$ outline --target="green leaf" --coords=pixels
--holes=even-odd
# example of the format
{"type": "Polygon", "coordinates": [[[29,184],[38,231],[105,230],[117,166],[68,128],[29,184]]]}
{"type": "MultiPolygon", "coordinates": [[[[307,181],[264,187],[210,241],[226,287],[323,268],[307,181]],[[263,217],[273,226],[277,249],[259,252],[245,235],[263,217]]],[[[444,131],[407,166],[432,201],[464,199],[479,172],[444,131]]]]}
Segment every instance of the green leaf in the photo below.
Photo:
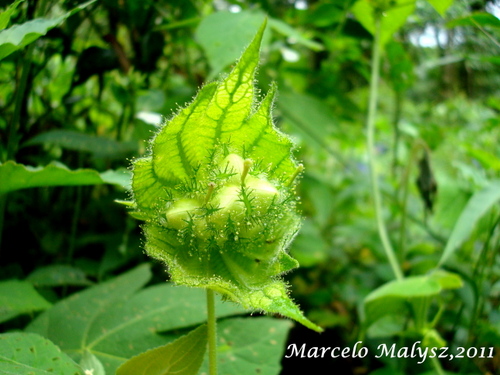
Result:
{"type": "Polygon", "coordinates": [[[500,28],[500,21],[497,17],[492,14],[485,12],[477,12],[470,15],[454,19],[454,20],[447,22],[446,26],[450,28],[461,26],[475,26],[473,27],[481,26],[485,26],[497,28],[500,28]]]}
{"type": "MultiPolygon", "coordinates": [[[[228,375],[232,374],[245,375],[275,375],[280,373],[281,367],[280,363],[283,357],[288,334],[292,326],[291,322],[267,317],[256,317],[254,318],[231,318],[218,323],[218,369],[219,375],[228,375]]],[[[199,373],[208,373],[208,363],[206,359],[199,373]]]]}
{"type": "Polygon", "coordinates": [[[19,49],[22,48],[36,40],[47,33],[51,29],[59,25],[69,17],[78,11],[86,7],[96,0],[92,0],[79,6],[59,17],[52,19],[39,18],[28,21],[22,24],[16,25],[4,30],[0,31],[0,60],[4,58],[19,49]]]}
{"type": "Polygon", "coordinates": [[[449,7],[452,5],[453,1],[454,0],[427,0],[428,4],[429,2],[441,16],[445,16],[444,15],[449,7]]]}
{"type": "Polygon", "coordinates": [[[28,281],[9,280],[0,282],[0,322],[3,322],[13,318],[21,314],[29,313],[49,308],[52,305],[44,299],[34,288],[28,281]]]}
{"type": "Polygon", "coordinates": [[[256,30],[264,20],[265,16],[262,12],[244,11],[236,13],[222,11],[213,13],[203,18],[195,32],[195,38],[205,51],[212,70],[210,77],[214,77],[237,59],[241,55],[241,51],[247,46],[252,39],[256,30]],[[227,30],[231,30],[230,34],[227,30]]]}
{"type": "Polygon", "coordinates": [[[303,135],[307,143],[316,144],[326,150],[343,164],[346,164],[340,153],[333,149],[329,142],[325,139],[325,135],[333,133],[336,129],[336,119],[327,105],[322,101],[310,95],[297,93],[289,91],[285,91],[280,94],[278,106],[284,117],[288,119],[293,127],[296,133],[303,135]]]}
{"type": "Polygon", "coordinates": [[[40,267],[30,274],[25,280],[38,287],[41,286],[50,287],[67,285],[82,286],[87,286],[93,283],[87,279],[85,274],[81,269],[66,265],[51,265],[44,267],[40,267]]]}
{"type": "Polygon", "coordinates": [[[388,315],[405,315],[408,311],[410,301],[425,297],[431,297],[440,294],[443,290],[460,288],[463,284],[459,276],[442,270],[438,270],[428,275],[407,277],[401,280],[395,280],[385,284],[373,291],[365,298],[363,308],[363,318],[365,327],[369,327],[373,323],[388,315]]]}
{"type": "Polygon", "coordinates": [[[295,29],[286,23],[278,19],[270,18],[269,21],[269,25],[272,29],[281,34],[289,38],[291,43],[295,43],[300,44],[314,51],[320,51],[324,49],[323,45],[310,39],[305,36],[299,31],[295,29]]]}
{"type": "Polygon", "coordinates": [[[0,195],[8,193],[16,190],[35,187],[62,186],[91,185],[97,185],[105,183],[115,184],[126,187],[130,178],[128,172],[124,171],[109,172],[105,172],[101,174],[95,170],[89,169],[70,170],[65,166],[57,162],[53,162],[44,167],[34,167],[28,166],[10,161],[5,162],[7,163],[0,164],[0,180],[3,182],[0,185],[0,195]]]}
{"type": "Polygon", "coordinates": [[[148,351],[130,359],[118,368],[116,375],[164,375],[168,374],[189,375],[196,375],[203,361],[207,343],[207,328],[205,324],[201,326],[171,343],[148,351]]]}
{"type": "MultiPolygon", "coordinates": [[[[380,27],[380,42],[381,46],[387,43],[395,32],[401,28],[405,24],[407,17],[413,13],[415,9],[415,0],[396,0],[386,9],[377,10],[382,12],[380,27]]],[[[375,20],[374,15],[376,10],[374,6],[377,2],[366,0],[358,0],[352,8],[352,11],[359,22],[374,36],[375,30],[375,20]]]]}
{"type": "Polygon", "coordinates": [[[393,87],[396,92],[402,92],[407,89],[413,84],[414,78],[414,67],[409,55],[402,44],[394,41],[387,43],[386,50],[387,59],[390,65],[389,72],[389,76],[393,87]]]}
{"type": "Polygon", "coordinates": [[[134,216],[145,220],[144,230],[146,237],[145,249],[149,255],[167,264],[173,281],[178,284],[212,289],[241,304],[246,308],[283,314],[315,330],[322,330],[307,319],[288,296],[287,286],[279,276],[299,265],[286,251],[299,228],[301,221],[296,210],[295,179],[302,169],[291,156],[293,142],[274,127],[271,111],[275,92],[274,85],[260,103],[255,102],[254,76],[259,60],[259,50],[265,27],[264,23],[256,36],[230,74],[223,80],[206,85],[202,88],[193,102],[164,124],[151,143],[151,154],[134,162],[132,187],[135,204],[134,216]]]}
{"type": "Polygon", "coordinates": [[[460,215],[447,242],[439,263],[440,266],[446,262],[466,239],[470,236],[477,221],[492,207],[500,200],[500,181],[496,180],[491,182],[487,187],[480,191],[475,193],[469,200],[460,215]]]}
{"type": "Polygon", "coordinates": [[[1,30],[5,29],[8,25],[13,12],[14,12],[19,4],[25,0],[16,0],[15,2],[9,5],[9,7],[0,14],[0,30],[1,30]]]}
{"type": "MultiPolygon", "coordinates": [[[[38,317],[28,326],[27,330],[43,335],[59,345],[62,350],[71,354],[78,361],[87,352],[94,354],[103,365],[107,373],[111,374],[124,362],[129,358],[152,348],[164,345],[171,340],[171,336],[160,335],[159,333],[191,327],[206,321],[205,296],[203,290],[162,284],[154,286],[138,291],[150,278],[149,267],[142,266],[117,278],[75,294],[69,298],[59,302],[38,317]]],[[[217,303],[217,315],[221,317],[245,312],[242,308],[231,302],[224,303],[218,298],[217,303]]]]}
{"type": "Polygon", "coordinates": [[[135,152],[137,147],[134,145],[116,141],[112,139],[86,134],[80,132],[69,130],[52,130],[38,135],[27,141],[23,146],[30,146],[40,144],[49,144],[72,150],[91,153],[94,157],[101,158],[123,158],[129,154],[135,152]]]}
{"type": "Polygon", "coordinates": [[[58,347],[48,340],[38,335],[30,333],[7,333],[0,335],[0,373],[5,374],[28,375],[46,375],[53,374],[76,375],[83,375],[83,372],[78,365],[71,360],[66,354],[62,353],[58,347]]]}

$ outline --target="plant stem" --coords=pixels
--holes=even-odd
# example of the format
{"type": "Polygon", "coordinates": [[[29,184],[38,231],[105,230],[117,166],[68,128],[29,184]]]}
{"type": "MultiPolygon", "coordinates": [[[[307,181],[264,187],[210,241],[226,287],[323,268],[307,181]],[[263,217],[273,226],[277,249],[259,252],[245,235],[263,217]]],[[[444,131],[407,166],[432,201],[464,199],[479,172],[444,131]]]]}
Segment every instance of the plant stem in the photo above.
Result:
{"type": "Polygon", "coordinates": [[[6,199],[7,194],[2,194],[4,195],[0,195],[0,257],[1,255],[2,241],[3,227],[7,200],[6,199]]]}
{"type": "Polygon", "coordinates": [[[206,289],[207,307],[207,323],[208,345],[209,372],[209,375],[217,375],[217,336],[216,327],[215,304],[214,291],[210,289],[206,289]]]}
{"type": "Polygon", "coordinates": [[[435,371],[438,375],[445,375],[445,373],[440,363],[438,358],[436,357],[432,357],[431,359],[433,367],[434,367],[435,371]]]}
{"type": "Polygon", "coordinates": [[[385,252],[394,274],[397,279],[402,279],[403,275],[388,236],[386,227],[383,220],[380,189],[378,183],[378,177],[376,169],[374,139],[375,123],[377,108],[380,62],[380,12],[375,12],[375,32],[372,52],[371,71],[371,76],[368,113],[367,118],[367,144],[370,168],[372,191],[374,201],[376,217],[379,235],[385,252]]]}

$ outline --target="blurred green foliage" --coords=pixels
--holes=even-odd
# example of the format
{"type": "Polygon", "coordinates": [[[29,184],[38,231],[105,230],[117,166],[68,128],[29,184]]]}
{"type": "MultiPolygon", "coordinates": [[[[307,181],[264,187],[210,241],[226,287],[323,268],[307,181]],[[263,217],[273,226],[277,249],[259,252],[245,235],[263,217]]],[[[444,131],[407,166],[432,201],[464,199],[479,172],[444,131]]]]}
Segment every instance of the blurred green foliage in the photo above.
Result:
{"type": "MultiPolygon", "coordinates": [[[[493,358],[457,358],[440,362],[447,374],[495,374],[500,372],[500,206],[500,99],[499,40],[498,1],[478,0],[432,1],[333,0],[177,1],[100,0],[80,6],[76,0],[0,1],[0,270],[1,332],[25,330],[30,332],[0,335],[2,346],[44,345],[51,354],[59,346],[66,354],[61,357],[69,373],[91,368],[110,374],[124,361],[147,349],[167,344],[203,322],[202,316],[174,325],[175,315],[160,314],[163,303],[157,301],[155,314],[164,324],[151,332],[141,309],[140,297],[151,293],[183,315],[187,309],[204,310],[197,291],[175,298],[162,283],[169,277],[160,264],[144,265],[140,227],[115,200],[127,199],[129,159],[145,154],[147,142],[161,121],[189,101],[201,85],[227,72],[267,15],[269,25],[264,38],[259,80],[263,93],[274,80],[280,88],[275,110],[278,125],[295,139],[297,157],[307,167],[299,187],[305,224],[290,250],[302,268],[285,276],[293,286],[292,294],[310,319],[327,329],[321,336],[275,318],[233,318],[245,312],[223,303],[220,313],[226,317],[221,329],[228,328],[238,339],[222,334],[220,342],[229,364],[234,358],[239,367],[272,374],[291,374],[302,368],[328,374],[334,367],[346,374],[426,374],[437,370],[430,360],[418,366],[413,358],[300,359],[282,357],[288,344],[351,347],[360,339],[372,351],[381,343],[411,346],[417,340],[457,347],[495,347],[493,358]],[[385,222],[405,278],[399,285],[394,279],[378,236],[370,188],[364,124],[367,109],[374,10],[384,10],[382,62],[376,144],[385,222]],[[106,342],[99,329],[114,329],[118,315],[126,327],[106,342]],[[129,306],[139,308],[136,327],[122,312],[129,306]],[[99,345],[117,357],[108,362],[94,349],[99,345]],[[251,351],[258,354],[255,368],[244,361],[251,351]],[[271,346],[256,345],[246,354],[242,349],[260,339],[271,346]],[[86,327],[91,336],[73,335],[86,327]],[[60,321],[67,336],[55,331],[60,321]]],[[[30,353],[22,351],[24,364],[34,365],[30,353]]],[[[4,369],[6,351],[0,350],[0,369],[4,369]]],[[[235,371],[228,365],[220,374],[235,371]]]]}

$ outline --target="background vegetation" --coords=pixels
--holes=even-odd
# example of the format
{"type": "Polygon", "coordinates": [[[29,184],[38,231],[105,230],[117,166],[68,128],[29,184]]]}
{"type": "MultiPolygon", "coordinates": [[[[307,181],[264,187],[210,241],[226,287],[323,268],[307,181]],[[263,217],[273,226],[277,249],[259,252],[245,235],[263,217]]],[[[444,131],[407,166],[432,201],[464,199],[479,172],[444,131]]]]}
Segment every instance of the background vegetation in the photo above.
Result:
{"type": "MultiPolygon", "coordinates": [[[[280,128],[293,136],[298,146],[295,156],[307,166],[300,186],[304,224],[290,251],[302,267],[287,275],[293,296],[310,319],[327,329],[321,335],[278,318],[245,318],[242,310],[225,302],[219,308],[219,315],[229,317],[221,322],[221,343],[227,345],[220,373],[286,374],[303,367],[325,374],[335,368],[346,374],[421,374],[425,373],[498,374],[500,370],[500,208],[500,69],[500,20],[491,13],[500,12],[498,1],[477,0],[372,2],[347,0],[177,1],[100,0],[78,7],[77,1],[0,1],[0,87],[0,302],[0,319],[2,332],[36,332],[57,345],[83,368],[95,368],[94,375],[113,372],[121,362],[145,350],[168,342],[204,320],[204,306],[197,291],[168,287],[164,267],[147,259],[141,250],[141,232],[137,222],[114,200],[127,198],[129,159],[142,155],[162,116],[168,117],[193,97],[199,87],[228,70],[267,15],[268,21],[259,80],[263,93],[274,80],[280,89],[274,115],[280,128]],[[382,56],[379,111],[376,121],[376,163],[380,166],[383,216],[405,277],[428,275],[438,267],[446,272],[437,288],[424,296],[389,294],[369,305],[374,291],[394,278],[378,235],[370,183],[364,124],[367,110],[373,36],[366,10],[371,4],[389,6],[382,25],[382,56]],[[413,358],[283,359],[287,344],[351,347],[360,339],[374,352],[379,343],[410,345],[418,339],[451,347],[496,347],[492,356],[447,360],[438,365],[429,360],[417,367],[413,358]],[[415,308],[426,305],[421,323],[415,308]],[[379,312],[388,306],[396,306],[392,312],[379,312]],[[249,360],[250,353],[260,356],[258,361],[249,360]]],[[[12,346],[0,341],[0,355],[12,346]]]]}

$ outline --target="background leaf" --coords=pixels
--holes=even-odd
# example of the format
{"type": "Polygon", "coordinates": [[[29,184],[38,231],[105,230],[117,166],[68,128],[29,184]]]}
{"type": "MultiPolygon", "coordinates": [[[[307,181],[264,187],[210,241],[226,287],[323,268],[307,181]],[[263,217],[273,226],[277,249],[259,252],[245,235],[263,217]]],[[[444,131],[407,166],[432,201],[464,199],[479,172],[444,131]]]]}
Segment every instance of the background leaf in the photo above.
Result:
{"type": "Polygon", "coordinates": [[[8,333],[0,335],[0,373],[5,374],[28,375],[47,375],[51,374],[72,375],[83,375],[83,371],[66,354],[61,352],[59,348],[48,340],[38,335],[31,333],[8,333]]]}
{"type": "Polygon", "coordinates": [[[409,302],[424,297],[429,297],[437,295],[446,289],[455,289],[462,286],[461,278],[458,275],[440,270],[428,275],[420,276],[412,276],[399,280],[395,280],[385,284],[371,292],[364,300],[364,321],[365,327],[388,315],[398,315],[403,316],[408,312],[409,302]]]}
{"type": "Polygon", "coordinates": [[[21,314],[29,313],[49,308],[52,305],[44,299],[34,288],[32,284],[26,281],[12,280],[0,282],[0,322],[6,321],[21,314]]]}
{"type": "MultiPolygon", "coordinates": [[[[381,20],[380,42],[382,46],[387,43],[394,33],[404,25],[408,16],[414,12],[415,8],[415,1],[397,0],[392,3],[391,7],[384,11],[381,20]]],[[[374,8],[369,0],[360,0],[351,8],[357,20],[374,36],[375,31],[374,8]]]]}
{"type": "Polygon", "coordinates": [[[25,0],[16,0],[16,1],[9,5],[7,9],[0,13],[0,30],[5,29],[8,25],[10,21],[12,14],[16,9],[19,4],[25,0]]]}
{"type": "Polygon", "coordinates": [[[165,375],[169,374],[188,375],[196,375],[203,361],[207,343],[207,325],[203,325],[176,340],[164,346],[153,349],[132,358],[118,368],[116,375],[165,375]]]}
{"type": "Polygon", "coordinates": [[[97,185],[107,182],[120,185],[129,182],[129,175],[124,171],[115,173],[105,172],[101,175],[96,170],[86,169],[71,170],[59,163],[53,162],[44,167],[33,167],[20,164],[8,160],[5,164],[0,164],[0,179],[3,183],[0,186],[0,195],[16,190],[35,187],[58,186],[97,185]]]}
{"type": "Polygon", "coordinates": [[[92,0],[73,9],[62,16],[52,19],[39,18],[28,21],[22,24],[16,25],[4,30],[0,31],[0,60],[4,58],[19,49],[22,48],[38,39],[40,37],[44,35],[51,29],[57,26],[76,12],[86,7],[96,0],[92,0]]]}
{"type": "Polygon", "coordinates": [[[438,13],[443,17],[447,10],[452,4],[454,0],[427,0],[427,2],[431,4],[438,13]]]}
{"type": "Polygon", "coordinates": [[[459,247],[471,234],[476,223],[488,210],[500,200],[500,181],[497,180],[492,182],[486,187],[472,196],[463,210],[460,215],[446,244],[446,246],[440,259],[439,264],[444,264],[459,247]]]}
{"type": "Polygon", "coordinates": [[[91,153],[94,157],[103,158],[123,158],[130,154],[137,151],[137,146],[134,144],[129,144],[121,142],[108,138],[96,136],[70,130],[53,130],[48,132],[42,133],[32,138],[25,143],[24,146],[30,146],[40,144],[49,144],[59,146],[71,150],[86,152],[91,153]]]}
{"type": "Polygon", "coordinates": [[[243,11],[238,13],[222,12],[214,13],[204,18],[200,23],[195,34],[196,39],[204,49],[212,69],[210,77],[214,77],[224,69],[240,57],[243,50],[251,41],[255,34],[255,32],[264,21],[265,16],[262,12],[243,11]],[[231,34],[226,31],[231,29],[231,34]]]}
{"type": "Polygon", "coordinates": [[[44,267],[40,267],[29,275],[26,280],[36,286],[45,286],[50,287],[67,285],[82,286],[88,286],[93,283],[89,280],[88,280],[85,274],[81,269],[66,265],[52,265],[44,267]]]}
{"type": "Polygon", "coordinates": [[[324,49],[324,48],[321,44],[310,39],[306,37],[300,32],[281,20],[274,18],[270,18],[268,21],[270,27],[277,32],[281,34],[290,38],[291,45],[296,43],[303,45],[308,48],[314,51],[320,51],[324,49]]]}
{"type": "Polygon", "coordinates": [[[448,22],[446,26],[451,28],[459,26],[472,26],[477,27],[477,25],[484,26],[488,26],[498,28],[500,28],[500,20],[495,15],[485,12],[478,12],[473,14],[463,17],[456,18],[448,22]]]}

